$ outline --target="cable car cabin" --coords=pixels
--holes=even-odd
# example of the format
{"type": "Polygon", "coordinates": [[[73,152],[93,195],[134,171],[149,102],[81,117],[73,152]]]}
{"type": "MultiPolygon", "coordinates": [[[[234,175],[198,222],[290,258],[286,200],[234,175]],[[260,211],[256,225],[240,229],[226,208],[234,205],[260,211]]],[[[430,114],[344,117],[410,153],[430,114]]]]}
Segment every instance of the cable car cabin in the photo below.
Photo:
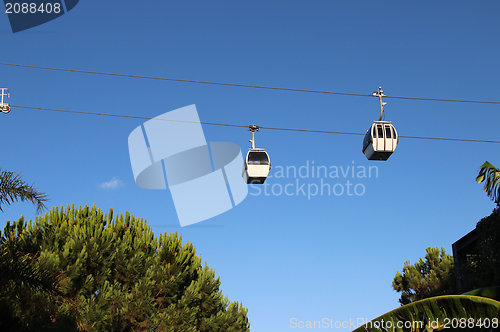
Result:
{"type": "Polygon", "coordinates": [[[375,121],[366,134],[363,143],[363,152],[368,160],[387,160],[396,149],[399,139],[395,128],[389,121],[375,121]]]}
{"type": "Polygon", "coordinates": [[[263,184],[265,181],[270,171],[271,167],[270,159],[268,153],[263,149],[259,149],[255,148],[249,150],[246,156],[244,167],[242,175],[247,184],[263,184]]]}
{"type": "Polygon", "coordinates": [[[10,111],[10,105],[5,103],[0,103],[0,111],[4,113],[9,113],[10,111]]]}
{"type": "Polygon", "coordinates": [[[6,102],[5,97],[10,98],[10,93],[9,93],[7,88],[0,88],[0,111],[3,113],[9,113],[11,109],[9,103],[6,102]]]}

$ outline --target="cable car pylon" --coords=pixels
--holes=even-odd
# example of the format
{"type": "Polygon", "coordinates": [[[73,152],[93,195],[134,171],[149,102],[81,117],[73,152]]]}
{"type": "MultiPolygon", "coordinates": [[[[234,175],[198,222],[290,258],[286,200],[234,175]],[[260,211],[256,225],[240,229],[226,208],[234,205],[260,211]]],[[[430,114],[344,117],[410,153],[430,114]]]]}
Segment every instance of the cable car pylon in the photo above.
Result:
{"type": "Polygon", "coordinates": [[[384,161],[388,159],[395,150],[397,146],[399,139],[397,132],[395,128],[390,121],[383,121],[384,111],[384,107],[387,103],[383,101],[383,97],[387,97],[384,93],[381,86],[377,91],[372,94],[379,98],[380,108],[380,116],[378,121],[374,121],[372,125],[368,130],[364,138],[362,152],[364,153],[368,160],[380,160],[384,161]]]}

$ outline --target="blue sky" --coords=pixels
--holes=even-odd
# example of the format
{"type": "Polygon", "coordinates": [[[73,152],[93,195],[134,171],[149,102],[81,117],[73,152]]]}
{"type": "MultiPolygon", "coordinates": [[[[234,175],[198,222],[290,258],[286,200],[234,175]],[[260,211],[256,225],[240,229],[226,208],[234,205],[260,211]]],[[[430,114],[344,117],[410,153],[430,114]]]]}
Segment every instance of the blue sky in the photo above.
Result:
{"type": "MultiPolygon", "coordinates": [[[[499,144],[470,143],[401,139],[395,154],[386,163],[368,162],[361,152],[362,137],[262,130],[257,137],[257,145],[268,148],[275,171],[279,165],[298,167],[308,164],[342,167],[377,165],[378,177],[348,179],[365,187],[364,195],[319,196],[308,199],[302,195],[254,196],[255,188],[243,203],[222,215],[190,227],[180,228],[169,191],[148,191],[135,186],[128,155],[127,136],[144,121],[15,109],[0,118],[2,137],[0,168],[21,172],[25,178],[50,195],[50,206],[95,204],[102,210],[129,211],[136,216],[146,218],[156,232],[181,232],[184,240],[193,242],[199,255],[221,276],[223,293],[247,306],[252,331],[292,331],[290,319],[344,321],[375,317],[398,306],[398,294],[392,290],[391,281],[406,260],[416,261],[428,246],[444,247],[451,254],[451,244],[472,229],[494,206],[474,180],[479,166],[486,160],[500,166],[499,144]],[[120,184],[115,188],[102,188],[101,184],[114,180],[120,184]]],[[[381,84],[387,95],[499,100],[500,4],[496,1],[422,1],[418,2],[384,1],[254,1],[250,2],[218,1],[107,2],[82,0],[70,13],[44,25],[13,35],[5,14],[0,15],[1,62],[5,62],[168,77],[362,93],[370,94],[381,84]]],[[[379,115],[377,99],[211,86],[55,72],[0,66],[0,85],[10,88],[12,104],[154,117],[165,112],[195,103],[202,121],[325,130],[364,132],[379,115]]],[[[393,121],[400,135],[472,138],[498,140],[499,106],[491,105],[395,100],[387,99],[386,119],[393,121]]],[[[207,141],[232,141],[247,150],[249,134],[245,129],[204,126],[207,141]]],[[[1,221],[36,216],[32,205],[17,204],[4,210],[1,221]]],[[[287,185],[297,179],[272,177],[267,184],[287,185]]],[[[345,178],[323,180],[345,185],[345,178]]],[[[306,184],[319,183],[317,179],[300,179],[306,184]]]]}

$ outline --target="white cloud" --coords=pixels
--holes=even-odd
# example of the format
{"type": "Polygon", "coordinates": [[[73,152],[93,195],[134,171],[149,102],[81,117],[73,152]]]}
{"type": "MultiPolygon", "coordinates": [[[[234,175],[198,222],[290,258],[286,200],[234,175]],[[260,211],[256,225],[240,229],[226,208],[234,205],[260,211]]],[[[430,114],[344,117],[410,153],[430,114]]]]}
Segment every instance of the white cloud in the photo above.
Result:
{"type": "Polygon", "coordinates": [[[99,186],[101,189],[105,189],[110,190],[116,189],[124,186],[124,185],[123,181],[116,177],[114,177],[109,181],[107,181],[99,184],[99,186]]]}

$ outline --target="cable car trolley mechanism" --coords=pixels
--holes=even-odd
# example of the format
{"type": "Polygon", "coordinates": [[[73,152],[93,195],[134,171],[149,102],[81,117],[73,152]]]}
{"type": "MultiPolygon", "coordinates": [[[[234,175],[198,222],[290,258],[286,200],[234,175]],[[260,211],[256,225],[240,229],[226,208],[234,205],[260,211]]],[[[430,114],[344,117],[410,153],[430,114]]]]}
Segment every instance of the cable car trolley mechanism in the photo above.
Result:
{"type": "Polygon", "coordinates": [[[1,93],[0,96],[0,110],[1,112],[6,114],[10,112],[11,109],[9,103],[7,103],[6,98],[10,98],[10,93],[9,93],[7,88],[0,88],[1,93]]]}
{"type": "Polygon", "coordinates": [[[271,168],[271,164],[270,159],[268,154],[264,148],[255,148],[255,132],[259,132],[259,127],[255,125],[251,125],[248,130],[252,132],[252,139],[248,141],[251,143],[251,147],[248,152],[245,159],[242,176],[247,184],[263,184],[265,181],[269,173],[271,168]]]}
{"type": "Polygon", "coordinates": [[[397,132],[395,128],[390,121],[382,121],[384,110],[384,105],[388,104],[382,101],[382,97],[386,96],[380,86],[378,90],[372,94],[379,98],[381,111],[379,120],[373,122],[372,126],[368,130],[364,138],[362,152],[364,153],[368,160],[380,160],[384,161],[388,159],[395,150],[399,140],[397,132]]]}

